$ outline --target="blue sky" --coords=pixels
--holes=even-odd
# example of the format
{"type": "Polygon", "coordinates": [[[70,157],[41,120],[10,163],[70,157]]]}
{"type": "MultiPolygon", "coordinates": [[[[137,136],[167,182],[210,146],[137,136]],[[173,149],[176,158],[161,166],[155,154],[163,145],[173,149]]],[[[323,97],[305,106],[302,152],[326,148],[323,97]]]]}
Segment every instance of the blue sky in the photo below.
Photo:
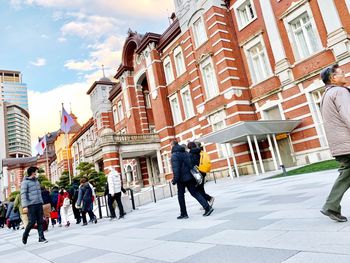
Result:
{"type": "Polygon", "coordinates": [[[168,16],[174,11],[173,0],[134,0],[130,1],[120,0],[0,0],[0,32],[1,36],[0,69],[21,71],[23,75],[23,80],[27,85],[28,89],[31,124],[32,144],[35,145],[38,137],[48,132],[59,129],[59,113],[62,102],[69,111],[70,105],[80,124],[84,124],[91,116],[89,97],[85,94],[92,83],[102,77],[101,67],[104,63],[107,77],[114,76],[121,59],[121,51],[129,28],[140,33],[150,32],[163,33],[169,24],[168,16]]]}

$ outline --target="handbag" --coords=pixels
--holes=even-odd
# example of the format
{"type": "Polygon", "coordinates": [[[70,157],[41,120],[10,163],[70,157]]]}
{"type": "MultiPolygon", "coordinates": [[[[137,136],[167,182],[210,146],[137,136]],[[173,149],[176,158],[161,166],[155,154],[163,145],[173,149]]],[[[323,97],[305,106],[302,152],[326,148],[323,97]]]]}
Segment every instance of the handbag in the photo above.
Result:
{"type": "Polygon", "coordinates": [[[203,181],[203,177],[200,171],[199,171],[197,166],[194,166],[190,171],[196,181],[196,185],[200,185],[203,181]]]}
{"type": "Polygon", "coordinates": [[[58,219],[58,212],[56,211],[51,211],[50,214],[50,218],[53,219],[58,219]]]}

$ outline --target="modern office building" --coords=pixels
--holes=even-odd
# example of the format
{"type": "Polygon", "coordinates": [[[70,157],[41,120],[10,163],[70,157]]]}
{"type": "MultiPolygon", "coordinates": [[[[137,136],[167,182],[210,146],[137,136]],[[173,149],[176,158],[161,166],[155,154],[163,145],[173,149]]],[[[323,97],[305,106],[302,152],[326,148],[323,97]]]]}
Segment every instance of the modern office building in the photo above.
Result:
{"type": "Polygon", "coordinates": [[[22,82],[22,77],[21,72],[17,71],[0,70],[0,85],[1,97],[2,101],[5,101],[9,103],[17,105],[24,109],[28,111],[28,101],[27,88],[26,84],[22,82]]]}

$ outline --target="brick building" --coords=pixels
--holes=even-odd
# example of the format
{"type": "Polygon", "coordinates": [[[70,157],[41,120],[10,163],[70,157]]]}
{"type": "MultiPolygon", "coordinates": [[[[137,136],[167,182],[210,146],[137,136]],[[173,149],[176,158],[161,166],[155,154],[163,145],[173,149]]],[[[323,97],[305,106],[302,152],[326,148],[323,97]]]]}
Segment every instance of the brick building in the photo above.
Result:
{"type": "Polygon", "coordinates": [[[218,0],[195,1],[176,0],[172,24],[162,34],[129,32],[122,51],[122,62],[115,75],[116,83],[104,78],[94,83],[89,90],[94,123],[89,126],[96,136],[84,148],[84,155],[101,170],[108,166],[113,165],[122,172],[124,180],[130,184],[143,186],[164,181],[172,177],[170,163],[171,141],[175,139],[185,143],[190,140],[202,140],[206,151],[210,154],[213,165],[213,172],[224,175],[231,174],[233,165],[237,174],[257,174],[276,169],[281,165],[288,166],[305,164],[331,158],[318,106],[325,87],[318,76],[321,69],[336,62],[348,73],[350,69],[349,35],[350,29],[349,1],[318,0],[282,1],[251,0],[226,1],[218,0]]]}

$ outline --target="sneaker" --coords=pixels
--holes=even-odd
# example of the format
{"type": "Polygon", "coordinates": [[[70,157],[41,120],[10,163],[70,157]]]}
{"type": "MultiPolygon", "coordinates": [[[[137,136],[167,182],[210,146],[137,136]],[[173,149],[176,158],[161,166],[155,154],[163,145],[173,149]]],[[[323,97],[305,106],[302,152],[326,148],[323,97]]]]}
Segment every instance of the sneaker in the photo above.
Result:
{"type": "Polygon", "coordinates": [[[95,217],[94,222],[96,225],[97,221],[97,218],[95,217]]]}
{"type": "Polygon", "coordinates": [[[65,226],[67,229],[70,225],[70,222],[68,221],[65,226]]]}
{"type": "Polygon", "coordinates": [[[209,203],[210,206],[214,206],[213,205],[215,199],[216,198],[212,197],[211,198],[208,203],[209,203]]]}
{"type": "Polygon", "coordinates": [[[28,236],[23,235],[22,238],[22,242],[24,245],[28,243],[27,242],[28,236]]]}
{"type": "Polygon", "coordinates": [[[124,219],[124,215],[120,216],[119,215],[118,221],[120,219],[124,219]]]}
{"type": "Polygon", "coordinates": [[[347,218],[346,217],[341,215],[341,213],[331,210],[330,209],[326,210],[322,209],[320,212],[324,215],[329,217],[331,219],[335,221],[342,222],[347,222],[347,218]]]}
{"type": "Polygon", "coordinates": [[[181,215],[176,218],[178,219],[188,219],[189,218],[188,215],[181,215]]]}
{"type": "Polygon", "coordinates": [[[206,212],[202,215],[204,216],[208,216],[215,210],[210,206],[204,211],[206,212]]]}
{"type": "Polygon", "coordinates": [[[42,243],[46,243],[49,241],[44,238],[39,238],[39,241],[38,242],[42,243]]]}
{"type": "Polygon", "coordinates": [[[82,226],[87,226],[87,223],[83,223],[82,226]]]}

